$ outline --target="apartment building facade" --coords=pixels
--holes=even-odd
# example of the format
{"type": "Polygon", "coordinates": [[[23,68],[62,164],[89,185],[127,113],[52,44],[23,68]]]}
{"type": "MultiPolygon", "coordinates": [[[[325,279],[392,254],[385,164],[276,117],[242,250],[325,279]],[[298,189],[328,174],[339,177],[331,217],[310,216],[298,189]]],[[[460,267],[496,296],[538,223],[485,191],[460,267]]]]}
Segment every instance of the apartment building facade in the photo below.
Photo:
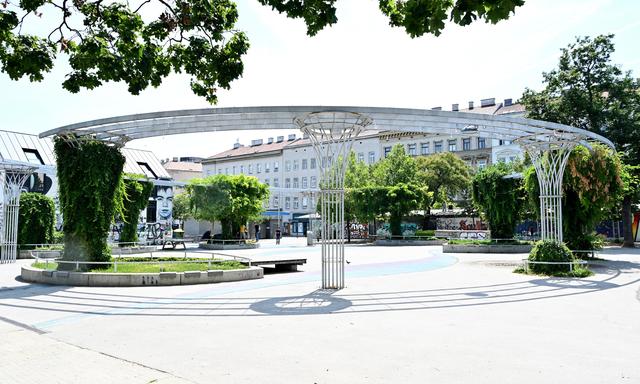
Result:
{"type": "MultiPolygon", "coordinates": [[[[276,228],[280,226],[284,233],[294,236],[304,236],[310,227],[310,220],[315,216],[320,177],[320,166],[317,161],[332,162],[336,159],[317,159],[316,154],[308,138],[289,135],[273,138],[252,140],[250,145],[244,146],[239,143],[234,144],[233,148],[202,160],[203,175],[227,174],[232,175],[242,174],[257,177],[259,181],[270,186],[270,199],[265,205],[264,220],[261,224],[261,237],[272,238],[276,228]]],[[[492,163],[499,161],[509,162],[522,157],[522,152],[518,146],[508,141],[484,137],[473,131],[457,135],[441,134],[429,134],[385,131],[383,126],[377,126],[378,131],[366,131],[355,140],[352,148],[357,160],[371,165],[388,155],[394,145],[401,144],[410,156],[427,156],[435,153],[450,152],[455,153],[471,167],[481,169],[492,163]]],[[[451,109],[456,111],[491,114],[506,114],[516,116],[524,114],[524,109],[518,104],[513,104],[509,98],[502,103],[496,104],[495,99],[483,99],[479,107],[474,107],[473,102],[469,102],[469,108],[459,109],[455,103],[451,109]]]]}

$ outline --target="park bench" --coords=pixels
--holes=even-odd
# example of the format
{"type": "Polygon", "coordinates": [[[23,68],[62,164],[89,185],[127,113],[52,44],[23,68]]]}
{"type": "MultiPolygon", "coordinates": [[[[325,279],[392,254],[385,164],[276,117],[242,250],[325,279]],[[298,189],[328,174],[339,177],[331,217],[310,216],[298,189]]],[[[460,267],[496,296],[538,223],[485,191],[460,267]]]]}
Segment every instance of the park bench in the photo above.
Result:
{"type": "Polygon", "coordinates": [[[186,251],[186,242],[191,242],[194,240],[191,238],[175,238],[171,237],[173,238],[168,238],[162,239],[162,250],[164,250],[167,245],[171,245],[173,250],[174,249],[175,249],[177,245],[181,244],[184,248],[186,251]]]}

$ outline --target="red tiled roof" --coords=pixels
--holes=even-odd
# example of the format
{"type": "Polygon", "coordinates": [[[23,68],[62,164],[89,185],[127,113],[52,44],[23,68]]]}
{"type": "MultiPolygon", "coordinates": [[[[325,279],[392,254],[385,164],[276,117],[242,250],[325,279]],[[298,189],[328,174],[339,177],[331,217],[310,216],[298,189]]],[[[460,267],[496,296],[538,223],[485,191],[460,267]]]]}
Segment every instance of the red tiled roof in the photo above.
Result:
{"type": "Polygon", "coordinates": [[[264,153],[280,150],[287,145],[301,139],[297,139],[294,141],[284,141],[279,143],[275,142],[270,144],[264,144],[253,146],[243,146],[225,151],[214,155],[205,159],[205,161],[210,160],[224,159],[228,158],[264,153]]]}

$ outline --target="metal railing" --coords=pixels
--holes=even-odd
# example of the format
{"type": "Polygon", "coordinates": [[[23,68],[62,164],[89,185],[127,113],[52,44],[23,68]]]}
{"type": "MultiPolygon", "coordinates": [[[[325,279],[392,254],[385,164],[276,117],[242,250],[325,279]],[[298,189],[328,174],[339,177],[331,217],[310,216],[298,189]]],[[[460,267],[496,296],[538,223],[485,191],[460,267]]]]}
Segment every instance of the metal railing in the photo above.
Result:
{"type": "Polygon", "coordinates": [[[202,264],[207,263],[209,269],[214,264],[230,260],[237,261],[251,267],[251,259],[246,257],[213,252],[199,251],[192,251],[191,253],[211,255],[208,257],[198,257],[187,260],[164,260],[160,257],[154,260],[153,252],[149,252],[151,260],[145,261],[137,261],[127,260],[128,256],[112,256],[112,261],[106,262],[71,260],[62,260],[58,251],[44,250],[32,250],[31,254],[37,263],[45,263],[45,269],[49,269],[49,263],[64,264],[69,264],[74,265],[76,271],[80,271],[80,265],[104,265],[113,266],[114,272],[117,272],[118,265],[131,264],[164,264],[168,263],[175,264],[202,264]],[[47,257],[47,254],[52,254],[55,252],[57,257],[47,257]]]}
{"type": "Polygon", "coordinates": [[[522,259],[524,267],[525,272],[528,273],[529,271],[529,264],[533,264],[554,265],[568,265],[569,267],[569,272],[573,272],[574,266],[576,264],[581,266],[588,265],[588,262],[584,260],[578,260],[563,262],[555,262],[537,261],[533,261],[526,259],[522,259]]]}

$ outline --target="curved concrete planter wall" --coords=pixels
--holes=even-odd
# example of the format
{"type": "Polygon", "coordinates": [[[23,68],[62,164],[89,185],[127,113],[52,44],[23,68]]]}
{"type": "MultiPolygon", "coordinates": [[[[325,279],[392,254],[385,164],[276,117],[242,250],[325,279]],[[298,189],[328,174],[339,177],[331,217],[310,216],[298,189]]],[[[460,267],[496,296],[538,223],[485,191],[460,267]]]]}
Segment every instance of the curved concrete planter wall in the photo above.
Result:
{"type": "Polygon", "coordinates": [[[82,286],[100,286],[104,287],[127,286],[152,286],[183,285],[228,282],[263,278],[263,269],[259,267],[250,267],[246,269],[232,270],[219,270],[183,272],[139,273],[108,273],[56,271],[39,269],[29,266],[22,266],[21,278],[29,282],[59,285],[82,286]]]}
{"type": "Polygon", "coordinates": [[[245,244],[237,243],[232,243],[226,244],[218,243],[210,244],[202,242],[203,243],[199,243],[199,248],[203,249],[214,250],[231,250],[252,249],[259,248],[260,244],[258,243],[243,243],[245,244]]]}
{"type": "Polygon", "coordinates": [[[394,239],[395,240],[387,239],[375,240],[374,244],[380,246],[418,246],[437,245],[441,245],[447,240],[416,240],[394,239]]]}
{"type": "Polygon", "coordinates": [[[533,246],[528,244],[518,245],[482,245],[460,244],[443,244],[443,253],[529,253],[533,246]]]}

